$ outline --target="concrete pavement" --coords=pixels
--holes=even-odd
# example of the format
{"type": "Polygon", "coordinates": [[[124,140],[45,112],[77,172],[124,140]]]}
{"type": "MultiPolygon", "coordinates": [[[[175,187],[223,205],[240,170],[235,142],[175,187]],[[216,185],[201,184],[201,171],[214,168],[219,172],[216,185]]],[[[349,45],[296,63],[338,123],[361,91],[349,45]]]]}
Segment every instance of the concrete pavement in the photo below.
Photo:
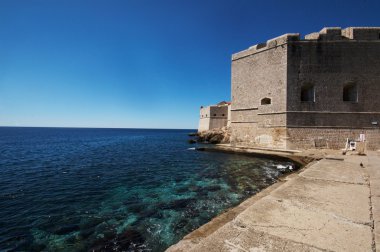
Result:
{"type": "Polygon", "coordinates": [[[177,244],[170,247],[167,251],[248,251],[253,252],[272,251],[373,251],[380,250],[380,156],[378,152],[371,152],[366,156],[349,155],[323,159],[310,164],[299,173],[288,176],[284,181],[274,185],[263,192],[249,199],[236,208],[230,216],[218,217],[187,236],[177,244]]]}

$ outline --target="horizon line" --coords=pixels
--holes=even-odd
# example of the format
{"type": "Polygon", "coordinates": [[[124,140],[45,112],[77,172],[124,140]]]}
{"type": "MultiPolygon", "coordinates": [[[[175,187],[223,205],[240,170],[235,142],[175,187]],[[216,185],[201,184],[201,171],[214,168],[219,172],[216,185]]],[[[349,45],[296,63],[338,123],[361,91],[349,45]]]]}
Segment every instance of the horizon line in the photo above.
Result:
{"type": "Polygon", "coordinates": [[[196,130],[198,129],[184,128],[139,128],[129,127],[131,128],[125,127],[94,127],[88,126],[90,127],[82,126],[5,126],[0,125],[0,128],[62,128],[81,129],[137,129],[156,130],[196,130]]]}

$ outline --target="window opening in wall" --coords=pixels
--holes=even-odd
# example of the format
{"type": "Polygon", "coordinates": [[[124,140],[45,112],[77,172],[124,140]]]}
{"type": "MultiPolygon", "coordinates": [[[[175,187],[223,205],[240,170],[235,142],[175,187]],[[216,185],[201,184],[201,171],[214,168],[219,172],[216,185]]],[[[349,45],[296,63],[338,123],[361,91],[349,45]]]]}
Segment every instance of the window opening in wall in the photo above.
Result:
{"type": "Polygon", "coordinates": [[[216,116],[216,114],[213,115],[216,116]]]}
{"type": "Polygon", "coordinates": [[[261,101],[261,105],[270,105],[271,103],[271,99],[269,98],[263,98],[261,101]]]}
{"type": "Polygon", "coordinates": [[[344,85],[343,90],[343,101],[353,102],[357,102],[358,100],[357,89],[357,85],[353,83],[349,83],[349,84],[344,85]]]}
{"type": "Polygon", "coordinates": [[[222,116],[225,116],[225,114],[222,114],[222,116]]]}
{"type": "Polygon", "coordinates": [[[313,85],[307,84],[309,85],[306,85],[302,86],[301,91],[301,101],[304,102],[314,102],[315,100],[315,89],[313,85]]]}

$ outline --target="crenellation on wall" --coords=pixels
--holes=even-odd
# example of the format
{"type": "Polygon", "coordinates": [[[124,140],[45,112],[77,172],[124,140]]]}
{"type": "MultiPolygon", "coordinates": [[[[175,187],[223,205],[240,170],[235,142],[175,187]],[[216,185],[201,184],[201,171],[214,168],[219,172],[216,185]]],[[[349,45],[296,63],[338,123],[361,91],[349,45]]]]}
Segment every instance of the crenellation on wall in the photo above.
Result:
{"type": "Polygon", "coordinates": [[[326,27],[322,28],[319,32],[319,34],[324,34],[332,36],[341,36],[341,31],[342,31],[341,27],[326,27]]]}
{"type": "Polygon", "coordinates": [[[232,55],[232,61],[237,60],[241,58],[243,58],[253,54],[256,52],[256,48],[255,48],[256,46],[252,47],[251,47],[245,50],[239,52],[232,55]]]}
{"type": "Polygon", "coordinates": [[[331,41],[342,40],[342,32],[340,27],[328,27],[324,28],[319,32],[319,40],[324,41],[331,41]]]}
{"type": "Polygon", "coordinates": [[[296,41],[300,40],[300,34],[298,33],[289,33],[285,34],[269,40],[265,42],[254,45],[250,47],[246,50],[236,53],[232,55],[232,61],[258,53],[267,50],[283,45],[291,41],[296,41]]]}
{"type": "Polygon", "coordinates": [[[315,32],[308,34],[304,36],[304,39],[307,40],[318,40],[320,35],[319,32],[315,32]]]}
{"type": "Polygon", "coordinates": [[[299,41],[300,39],[300,34],[298,33],[288,33],[269,40],[267,40],[267,48],[272,48],[276,46],[285,44],[289,42],[290,41],[299,41]]]}
{"type": "Polygon", "coordinates": [[[347,38],[354,40],[380,40],[380,27],[349,27],[343,30],[342,31],[342,35],[347,38]]]}
{"type": "Polygon", "coordinates": [[[336,41],[343,40],[347,41],[368,40],[380,40],[380,27],[350,27],[343,29],[339,27],[326,27],[319,32],[315,32],[305,35],[305,40],[318,40],[319,42],[328,41],[336,41]]]}

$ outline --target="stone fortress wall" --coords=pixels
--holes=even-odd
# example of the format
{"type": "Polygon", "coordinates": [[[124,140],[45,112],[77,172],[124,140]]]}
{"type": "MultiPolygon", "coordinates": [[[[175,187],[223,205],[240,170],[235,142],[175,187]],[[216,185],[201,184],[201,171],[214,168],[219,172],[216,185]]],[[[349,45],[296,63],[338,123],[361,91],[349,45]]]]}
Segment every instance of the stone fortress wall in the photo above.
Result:
{"type": "Polygon", "coordinates": [[[217,128],[221,128],[227,126],[228,124],[229,118],[228,120],[229,108],[230,107],[227,103],[222,105],[213,105],[205,107],[201,107],[200,112],[200,117],[198,131],[199,132],[217,128]]]}
{"type": "Polygon", "coordinates": [[[302,40],[299,34],[286,34],[232,55],[232,101],[231,114],[232,144],[248,145],[273,148],[294,149],[322,147],[335,148],[344,148],[346,138],[358,138],[360,133],[366,134],[367,147],[371,149],[380,149],[380,133],[379,129],[380,115],[380,27],[352,27],[343,29],[335,28],[323,28],[320,32],[307,35],[302,40]]]}

